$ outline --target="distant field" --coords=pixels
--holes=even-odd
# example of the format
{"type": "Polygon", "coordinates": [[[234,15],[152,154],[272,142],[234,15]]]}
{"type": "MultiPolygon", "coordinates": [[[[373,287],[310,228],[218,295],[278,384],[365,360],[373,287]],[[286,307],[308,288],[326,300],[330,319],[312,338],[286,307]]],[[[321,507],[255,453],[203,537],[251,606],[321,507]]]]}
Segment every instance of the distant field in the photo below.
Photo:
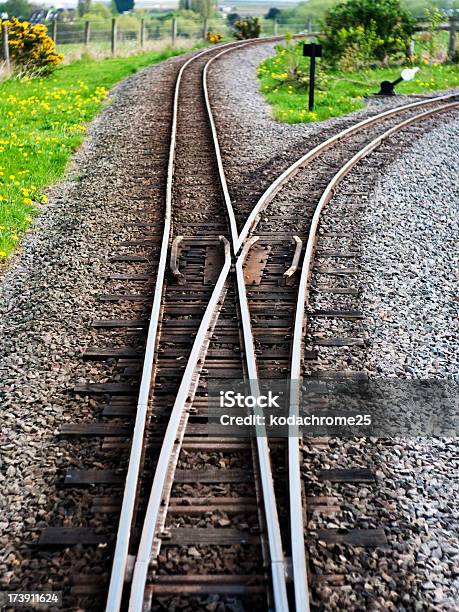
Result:
{"type": "MultiPolygon", "coordinates": [[[[259,14],[264,14],[272,7],[282,8],[281,9],[293,7],[298,2],[287,0],[277,0],[274,2],[270,2],[266,0],[244,0],[240,2],[231,2],[231,0],[224,0],[218,4],[226,9],[231,9],[231,12],[241,12],[245,10],[250,11],[255,11],[259,14]]],[[[178,1],[174,0],[163,0],[159,3],[152,0],[136,0],[136,8],[139,9],[148,8],[158,10],[163,9],[165,10],[178,9],[178,1]]]]}
{"type": "Polygon", "coordinates": [[[270,8],[276,7],[282,9],[286,9],[295,6],[297,2],[282,1],[280,2],[271,2],[263,0],[259,1],[255,0],[252,2],[245,0],[240,1],[242,2],[222,2],[221,5],[226,8],[227,7],[231,9],[231,12],[235,12],[244,15],[264,16],[268,12],[270,8]]]}

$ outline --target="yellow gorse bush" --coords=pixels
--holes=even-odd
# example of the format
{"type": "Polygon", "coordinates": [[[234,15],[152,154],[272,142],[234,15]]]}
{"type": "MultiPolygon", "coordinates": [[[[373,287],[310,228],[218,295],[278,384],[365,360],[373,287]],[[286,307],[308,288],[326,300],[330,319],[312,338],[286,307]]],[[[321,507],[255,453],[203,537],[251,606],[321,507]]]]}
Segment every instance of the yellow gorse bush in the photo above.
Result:
{"type": "Polygon", "coordinates": [[[56,52],[54,41],[47,34],[47,27],[41,24],[34,25],[30,23],[19,21],[16,17],[2,22],[7,25],[10,56],[15,67],[34,74],[47,74],[53,71],[56,66],[63,60],[63,55],[56,52]]]}
{"type": "Polygon", "coordinates": [[[207,37],[208,41],[212,44],[216,44],[218,43],[222,40],[222,36],[220,33],[212,32],[208,32],[207,37]]]}

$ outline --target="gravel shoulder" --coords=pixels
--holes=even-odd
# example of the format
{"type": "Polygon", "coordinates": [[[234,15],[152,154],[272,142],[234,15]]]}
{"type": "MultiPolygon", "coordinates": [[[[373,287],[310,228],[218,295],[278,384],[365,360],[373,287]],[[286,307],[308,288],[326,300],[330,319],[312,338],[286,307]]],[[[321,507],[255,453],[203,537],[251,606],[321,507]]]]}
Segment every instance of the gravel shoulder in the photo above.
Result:
{"type": "MultiPolygon", "coordinates": [[[[322,231],[350,234],[353,240],[344,246],[358,251],[357,263],[361,271],[351,282],[363,288],[363,293],[351,306],[366,313],[363,328],[358,325],[351,332],[348,326],[335,323],[334,333],[345,335],[364,335],[368,343],[365,351],[345,351],[339,358],[337,349],[324,353],[321,364],[363,370],[379,380],[444,379],[458,380],[457,268],[459,209],[459,120],[456,115],[447,120],[430,120],[428,133],[411,143],[409,132],[396,138],[404,146],[403,153],[380,174],[372,188],[353,200],[350,195],[359,175],[370,177],[372,158],[367,158],[348,178],[324,212],[321,225],[322,231]]],[[[455,610],[459,596],[457,565],[459,554],[457,508],[458,438],[412,437],[332,439],[327,451],[309,451],[305,458],[304,473],[307,489],[321,495],[335,495],[342,510],[331,518],[316,515],[308,523],[309,532],[322,528],[384,528],[390,547],[382,554],[357,548],[313,546],[315,564],[320,573],[348,573],[350,587],[349,591],[322,587],[320,596],[328,608],[362,609],[371,603],[389,610],[455,610]],[[316,469],[331,468],[369,467],[376,475],[376,486],[323,484],[313,476],[316,469]]],[[[310,324],[309,335],[330,335],[330,322],[321,321],[310,324]]],[[[318,308],[314,300],[310,308],[318,308]]]]}

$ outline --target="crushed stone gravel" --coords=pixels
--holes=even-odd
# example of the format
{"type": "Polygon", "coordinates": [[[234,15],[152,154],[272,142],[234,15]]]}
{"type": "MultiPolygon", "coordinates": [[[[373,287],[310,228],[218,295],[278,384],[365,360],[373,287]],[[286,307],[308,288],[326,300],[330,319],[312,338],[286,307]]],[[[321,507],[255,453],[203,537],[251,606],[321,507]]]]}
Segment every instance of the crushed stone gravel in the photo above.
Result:
{"type": "MultiPolygon", "coordinates": [[[[358,245],[357,262],[361,270],[352,282],[363,287],[363,293],[351,306],[365,312],[363,337],[369,341],[365,350],[343,351],[321,350],[322,357],[332,367],[351,356],[355,369],[366,369],[374,379],[458,379],[457,283],[459,174],[459,121],[456,116],[437,124],[433,120],[429,132],[409,146],[409,134],[398,136],[407,146],[403,155],[389,165],[360,203],[362,207],[353,212],[346,182],[323,213],[321,231],[352,233],[351,249],[358,245]]],[[[317,595],[331,608],[361,609],[371,604],[389,610],[456,609],[459,593],[457,566],[459,555],[457,508],[458,439],[431,437],[389,438],[331,439],[328,450],[309,449],[304,458],[304,477],[307,491],[336,497],[341,510],[331,517],[313,515],[308,524],[310,534],[321,528],[384,528],[390,546],[384,551],[312,544],[313,565],[319,573],[347,573],[351,589],[320,588],[317,595]],[[315,476],[319,468],[370,468],[376,475],[376,485],[342,485],[319,482],[315,476]]],[[[310,335],[330,335],[330,322],[312,322],[310,335]]],[[[334,322],[334,333],[348,335],[350,326],[334,322]]],[[[371,168],[372,159],[368,158],[355,173],[371,168]]],[[[362,325],[354,324],[354,334],[362,336],[362,325]]]]}
{"type": "Polygon", "coordinates": [[[367,299],[365,310],[373,338],[378,340],[368,355],[368,366],[378,375],[425,378],[432,377],[459,377],[459,363],[457,325],[458,306],[457,295],[457,268],[459,261],[458,239],[459,233],[459,120],[455,119],[434,129],[411,148],[408,154],[395,163],[378,183],[364,210],[366,226],[373,229],[363,237],[362,249],[367,299]]]}

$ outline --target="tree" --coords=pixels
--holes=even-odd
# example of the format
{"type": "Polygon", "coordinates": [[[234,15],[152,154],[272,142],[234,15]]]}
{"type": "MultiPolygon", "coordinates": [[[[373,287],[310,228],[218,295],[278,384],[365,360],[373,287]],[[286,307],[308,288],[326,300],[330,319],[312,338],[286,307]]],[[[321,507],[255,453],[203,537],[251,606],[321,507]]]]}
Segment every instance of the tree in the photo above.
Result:
{"type": "Polygon", "coordinates": [[[401,6],[400,0],[349,0],[337,4],[326,13],[323,30],[324,34],[320,41],[323,46],[324,57],[332,63],[336,63],[350,53],[357,56],[363,53],[367,59],[370,52],[374,61],[384,61],[398,54],[407,54],[411,35],[414,31],[414,20],[407,10],[401,6]]]}
{"type": "Polygon", "coordinates": [[[305,26],[311,21],[317,24],[325,15],[326,11],[336,4],[336,0],[309,0],[306,2],[300,2],[291,8],[283,10],[282,9],[278,20],[285,24],[301,24],[305,26]]]}
{"type": "Polygon", "coordinates": [[[208,18],[212,15],[213,11],[213,4],[212,0],[191,0],[191,9],[196,12],[200,14],[204,18],[208,18]]]}
{"type": "Polygon", "coordinates": [[[279,9],[275,7],[271,7],[265,17],[265,19],[270,20],[274,20],[278,18],[282,11],[279,9]]]}
{"type": "Polygon", "coordinates": [[[82,17],[91,10],[91,0],[78,0],[77,11],[78,9],[78,17],[82,17]]]}
{"type": "Polygon", "coordinates": [[[115,5],[115,13],[113,11],[112,7],[106,4],[98,3],[93,4],[88,12],[84,14],[84,20],[92,22],[102,22],[104,21],[108,23],[113,16],[113,15],[118,13],[115,5]]]}
{"type": "Polygon", "coordinates": [[[31,7],[28,0],[8,0],[5,2],[0,4],[0,13],[6,13],[10,17],[15,17],[23,19],[28,19],[30,15],[31,11],[31,7]]]}

